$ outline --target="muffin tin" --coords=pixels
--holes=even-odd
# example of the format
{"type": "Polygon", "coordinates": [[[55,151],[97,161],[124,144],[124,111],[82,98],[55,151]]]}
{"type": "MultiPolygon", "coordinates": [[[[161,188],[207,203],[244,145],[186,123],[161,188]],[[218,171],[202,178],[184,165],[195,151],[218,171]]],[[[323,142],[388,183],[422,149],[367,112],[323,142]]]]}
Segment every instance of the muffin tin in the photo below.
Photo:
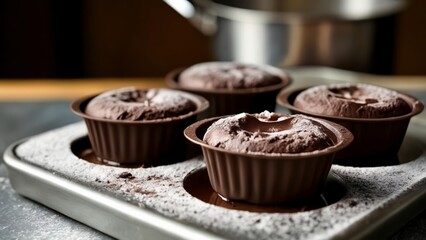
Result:
{"type": "MultiPolygon", "coordinates": [[[[209,185],[203,160],[198,157],[170,165],[140,168],[140,166],[124,168],[97,164],[87,137],[87,130],[83,122],[70,125],[28,138],[13,144],[6,150],[4,157],[12,186],[18,193],[43,204],[83,223],[119,239],[171,239],[322,239],[337,239],[386,238],[426,207],[426,119],[420,116],[412,119],[405,138],[399,153],[399,165],[380,167],[357,168],[333,165],[321,195],[315,199],[295,205],[262,206],[235,202],[225,202],[217,197],[209,185]]],[[[305,83],[298,78],[297,84],[305,83]]]]}

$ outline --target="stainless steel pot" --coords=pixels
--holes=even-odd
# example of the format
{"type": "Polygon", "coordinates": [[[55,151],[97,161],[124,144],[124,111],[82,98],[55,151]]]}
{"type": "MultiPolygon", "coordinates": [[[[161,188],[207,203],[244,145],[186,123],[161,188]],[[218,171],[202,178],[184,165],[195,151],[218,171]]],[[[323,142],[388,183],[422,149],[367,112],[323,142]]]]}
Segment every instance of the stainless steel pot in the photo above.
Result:
{"type": "Polygon", "coordinates": [[[386,73],[391,71],[394,34],[394,17],[405,5],[405,0],[262,0],[248,0],[244,1],[232,0],[193,0],[189,3],[185,0],[168,0],[166,2],[188,18],[203,32],[212,36],[214,49],[217,60],[249,62],[282,66],[311,65],[322,65],[367,72],[386,73]],[[179,3],[187,5],[186,12],[181,9],[177,8],[179,3]]]}

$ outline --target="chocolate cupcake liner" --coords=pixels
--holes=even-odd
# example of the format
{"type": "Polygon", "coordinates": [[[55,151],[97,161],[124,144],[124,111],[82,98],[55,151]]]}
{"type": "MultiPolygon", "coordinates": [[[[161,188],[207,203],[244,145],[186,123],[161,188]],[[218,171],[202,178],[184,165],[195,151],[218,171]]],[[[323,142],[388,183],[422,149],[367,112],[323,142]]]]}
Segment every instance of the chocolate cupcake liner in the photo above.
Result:
{"type": "Polygon", "coordinates": [[[90,140],[96,156],[105,161],[116,162],[122,164],[133,164],[138,163],[155,164],[159,164],[183,158],[185,153],[184,139],[182,138],[181,133],[185,127],[195,120],[195,116],[186,120],[171,123],[159,124],[156,125],[148,124],[142,126],[137,124],[113,124],[106,122],[102,122],[90,119],[85,120],[88,130],[90,140]]]}
{"type": "Polygon", "coordinates": [[[241,200],[253,203],[278,203],[306,199],[319,194],[331,167],[333,154],[316,158],[308,158],[301,160],[296,164],[291,161],[280,161],[258,158],[249,158],[227,153],[218,152],[210,149],[203,149],[203,153],[206,159],[207,167],[210,181],[213,189],[226,199],[241,200]]]}
{"type": "Polygon", "coordinates": [[[185,139],[182,133],[185,128],[196,120],[196,115],[208,109],[208,102],[203,98],[192,94],[181,92],[196,103],[197,110],[184,115],[172,118],[153,120],[136,121],[120,120],[111,120],[93,117],[89,116],[84,113],[85,108],[89,101],[96,96],[85,97],[75,101],[71,105],[73,112],[84,118],[88,131],[89,138],[95,155],[101,160],[113,164],[119,164],[123,165],[130,164],[141,164],[156,165],[167,164],[183,160],[190,154],[188,143],[185,139]]]}
{"type": "Polygon", "coordinates": [[[191,141],[201,146],[206,164],[211,185],[214,190],[222,197],[231,200],[237,200],[260,204],[270,204],[297,201],[310,198],[319,194],[321,191],[329,172],[336,152],[348,146],[352,139],[351,133],[346,129],[340,125],[321,120],[316,121],[324,125],[333,134],[334,146],[322,150],[306,153],[269,154],[243,153],[232,152],[224,149],[211,146],[202,141],[205,131],[212,123],[221,117],[207,119],[194,123],[184,130],[185,136],[191,141]]]}
{"type": "MultiPolygon", "coordinates": [[[[275,111],[276,104],[275,99],[277,95],[281,90],[289,85],[292,81],[291,77],[283,72],[281,79],[282,83],[274,85],[256,88],[238,89],[229,90],[227,89],[198,89],[179,86],[179,76],[184,69],[180,68],[172,71],[166,75],[166,84],[171,88],[190,92],[205,97],[210,103],[210,109],[202,116],[209,117],[227,115],[240,113],[243,112],[252,113],[261,112],[265,110],[271,111],[275,111]]],[[[276,71],[282,71],[269,66],[268,66],[268,68],[272,68],[276,71]]]]}
{"type": "Polygon", "coordinates": [[[330,116],[322,114],[311,113],[297,108],[293,105],[296,96],[307,88],[290,91],[282,91],[277,97],[277,103],[281,106],[288,109],[292,113],[297,113],[325,119],[339,124],[347,128],[354,136],[354,140],[349,147],[337,153],[335,163],[347,166],[367,167],[376,166],[385,166],[399,164],[397,154],[401,145],[411,118],[412,117],[422,112],[424,107],[422,103],[415,98],[405,94],[399,93],[399,97],[408,103],[411,107],[412,111],[407,114],[393,117],[383,118],[353,118],[330,116]]]}

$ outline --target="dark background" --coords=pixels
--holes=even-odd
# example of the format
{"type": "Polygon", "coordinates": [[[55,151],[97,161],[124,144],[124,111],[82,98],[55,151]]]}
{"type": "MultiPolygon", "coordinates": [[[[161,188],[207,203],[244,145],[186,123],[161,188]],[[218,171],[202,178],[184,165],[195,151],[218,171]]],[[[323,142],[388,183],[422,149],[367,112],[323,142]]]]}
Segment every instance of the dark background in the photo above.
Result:
{"type": "MultiPolygon", "coordinates": [[[[22,0],[0,0],[0,78],[67,78],[90,77],[126,77],[163,76],[171,69],[213,59],[209,39],[203,35],[186,20],[160,0],[138,1],[134,0],[22,0]]],[[[426,63],[423,59],[426,54],[426,0],[410,0],[405,10],[396,18],[395,39],[389,41],[394,45],[392,73],[401,75],[426,75],[426,63]]],[[[389,54],[383,54],[383,62],[389,58],[389,54]]]]}

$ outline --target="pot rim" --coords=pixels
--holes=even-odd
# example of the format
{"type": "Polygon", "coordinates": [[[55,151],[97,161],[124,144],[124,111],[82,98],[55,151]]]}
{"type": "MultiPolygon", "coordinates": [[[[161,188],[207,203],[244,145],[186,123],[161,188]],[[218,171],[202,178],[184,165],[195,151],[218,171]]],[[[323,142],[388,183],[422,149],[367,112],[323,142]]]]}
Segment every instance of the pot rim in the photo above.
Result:
{"type": "Polygon", "coordinates": [[[270,11],[266,9],[254,9],[254,7],[231,5],[226,5],[213,0],[194,0],[194,5],[212,16],[225,18],[235,21],[265,23],[286,23],[291,22],[316,21],[320,19],[357,21],[366,20],[391,15],[403,9],[406,5],[406,0],[365,0],[361,1],[357,0],[335,0],[330,3],[329,0],[322,4],[316,4],[319,8],[315,11],[308,9],[303,9],[298,12],[270,11]],[[325,3],[333,7],[324,8],[325,3]]]}

